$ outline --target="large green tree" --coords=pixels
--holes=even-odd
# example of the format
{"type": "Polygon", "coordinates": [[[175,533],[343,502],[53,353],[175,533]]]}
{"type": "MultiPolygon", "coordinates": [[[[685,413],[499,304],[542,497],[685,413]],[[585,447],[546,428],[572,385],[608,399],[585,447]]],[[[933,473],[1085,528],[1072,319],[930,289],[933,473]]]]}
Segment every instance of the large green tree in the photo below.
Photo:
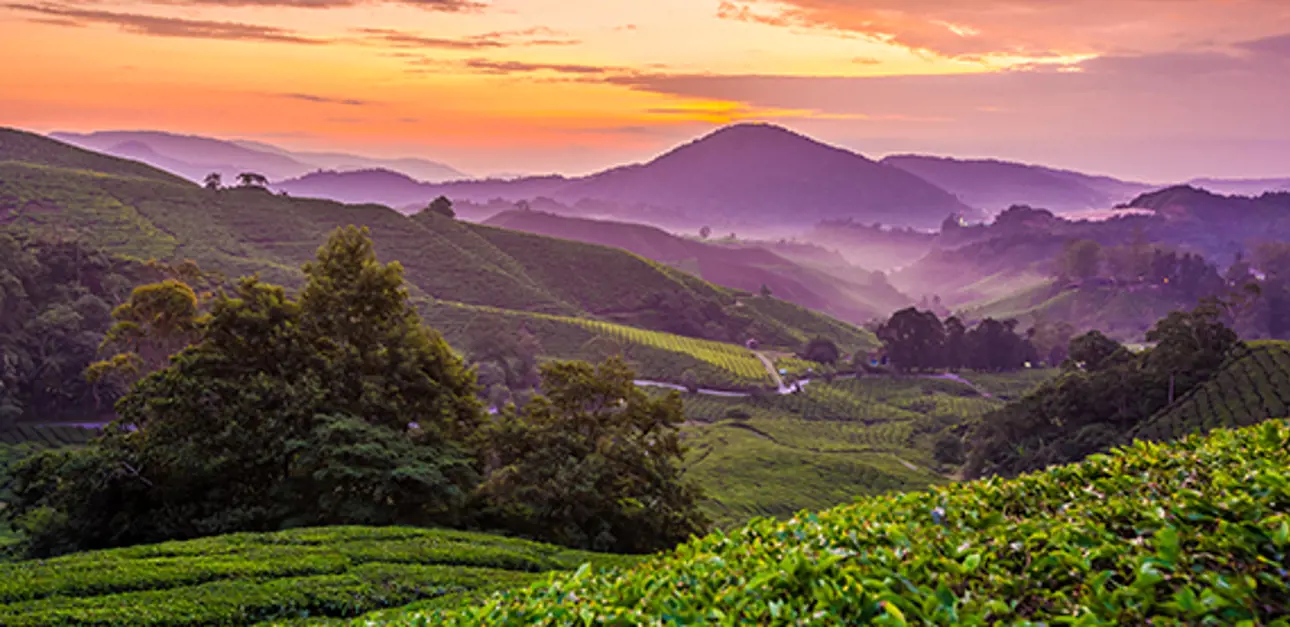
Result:
{"type": "Polygon", "coordinates": [[[479,494],[499,524],[533,538],[594,550],[639,553],[667,548],[706,528],[707,522],[696,507],[701,496],[698,487],[682,478],[681,461],[684,453],[677,430],[684,419],[681,401],[677,394],[654,400],[633,384],[634,374],[621,360],[612,359],[597,367],[582,362],[556,362],[543,366],[543,395],[517,413],[507,412],[485,432],[484,459],[490,472],[479,494]]]}
{"type": "Polygon", "coordinates": [[[248,277],[230,294],[216,296],[198,342],[175,356],[168,366],[143,378],[118,403],[119,418],[106,437],[83,450],[39,455],[19,466],[14,484],[15,498],[7,512],[29,535],[34,554],[306,524],[453,524],[477,478],[467,438],[481,420],[473,376],[437,333],[422,326],[408,299],[398,264],[379,264],[365,233],[353,227],[338,231],[305,269],[308,281],[297,302],[282,289],[248,277]]]}

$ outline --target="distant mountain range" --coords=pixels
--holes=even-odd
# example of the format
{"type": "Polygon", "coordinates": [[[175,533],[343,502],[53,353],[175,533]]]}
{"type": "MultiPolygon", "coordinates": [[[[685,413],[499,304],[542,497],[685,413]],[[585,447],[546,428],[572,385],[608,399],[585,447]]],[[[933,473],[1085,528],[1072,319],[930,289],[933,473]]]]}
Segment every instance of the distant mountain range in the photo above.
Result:
{"type": "Polygon", "coordinates": [[[1219,194],[1229,195],[1256,196],[1269,192],[1290,192],[1290,177],[1285,178],[1240,179],[1220,178],[1200,178],[1190,181],[1189,185],[1200,188],[1219,194]]]}
{"type": "Polygon", "coordinates": [[[428,181],[463,180],[469,176],[446,165],[422,159],[383,159],[338,153],[295,152],[261,142],[234,141],[153,131],[102,131],[85,134],[54,132],[49,137],[83,148],[142,162],[194,181],[201,181],[208,173],[217,172],[228,180],[242,172],[256,172],[274,180],[297,177],[316,170],[353,170],[383,168],[394,170],[428,181]]]}
{"type": "Polygon", "coordinates": [[[776,126],[761,124],[732,125],[679,147],[647,163],[625,166],[578,178],[556,176],[528,177],[511,180],[462,181],[436,185],[401,179],[379,172],[347,173],[315,173],[274,186],[294,195],[319,196],[340,200],[377,202],[397,207],[427,201],[439,195],[475,203],[499,199],[514,201],[545,197],[571,205],[614,205],[622,216],[643,209],[680,212],[696,223],[802,226],[826,219],[852,218],[923,228],[934,228],[950,213],[963,213],[975,217],[978,212],[932,184],[901,169],[875,162],[858,154],[824,144],[776,126]]]}
{"type": "Polygon", "coordinates": [[[966,160],[920,155],[898,155],[885,158],[881,162],[910,172],[954,194],[966,204],[992,214],[997,213],[1013,205],[1028,205],[1060,213],[1109,208],[1155,188],[1149,184],[1128,182],[1105,176],[1093,176],[1077,172],[997,160],[966,160]]]}

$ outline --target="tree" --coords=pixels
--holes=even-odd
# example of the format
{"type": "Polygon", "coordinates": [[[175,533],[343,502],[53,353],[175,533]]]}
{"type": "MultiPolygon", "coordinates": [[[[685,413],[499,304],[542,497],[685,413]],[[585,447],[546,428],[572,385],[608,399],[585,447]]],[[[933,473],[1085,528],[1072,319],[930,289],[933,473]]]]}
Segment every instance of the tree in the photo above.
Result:
{"type": "Polygon", "coordinates": [[[206,189],[213,190],[218,190],[222,185],[222,177],[220,173],[216,172],[211,172],[204,179],[204,185],[206,189]]]}
{"type": "Polygon", "coordinates": [[[33,538],[32,551],[42,553],[300,525],[339,524],[453,524],[477,480],[469,436],[477,430],[481,415],[474,378],[438,334],[422,326],[409,300],[398,263],[379,264],[365,232],[352,228],[337,231],[304,271],[308,281],[296,301],[281,288],[247,277],[230,293],[215,297],[197,342],[174,357],[166,367],[143,378],[116,404],[119,416],[104,438],[78,451],[35,456],[19,465],[14,498],[6,512],[33,538]]]}
{"type": "Polygon", "coordinates": [[[1099,331],[1094,330],[1071,340],[1068,351],[1069,367],[1077,367],[1086,371],[1095,372],[1101,371],[1125,361],[1130,355],[1122,345],[1099,331]]]}
{"type": "Polygon", "coordinates": [[[934,369],[941,366],[943,359],[943,351],[945,336],[944,326],[934,313],[921,311],[912,307],[897,312],[885,323],[879,327],[877,334],[887,351],[890,361],[896,369],[903,371],[934,369]]]}
{"type": "Polygon", "coordinates": [[[550,363],[543,367],[543,396],[533,400],[521,412],[505,415],[484,430],[484,452],[488,473],[479,493],[497,524],[535,539],[600,551],[647,553],[672,546],[705,529],[708,523],[697,507],[701,494],[697,486],[683,478],[680,463],[684,454],[677,431],[684,418],[678,394],[653,400],[633,384],[634,374],[621,360],[612,359],[596,367],[580,362],[550,363]]]}
{"type": "Polygon", "coordinates": [[[188,284],[173,279],[137,287],[132,292],[129,300],[111,312],[114,323],[103,340],[100,349],[114,352],[108,359],[91,364],[86,375],[92,383],[111,379],[122,387],[127,387],[146,374],[163,368],[172,355],[193,342],[199,337],[203,319],[199,312],[197,295],[188,284]]]}
{"type": "Polygon", "coordinates": [[[452,219],[456,217],[455,211],[453,207],[453,202],[445,196],[439,196],[428,205],[427,210],[436,214],[452,219]]]}
{"type": "Polygon", "coordinates": [[[701,238],[706,240],[711,236],[712,230],[709,226],[702,226],[699,232],[701,238]]]}
{"type": "Polygon", "coordinates": [[[250,172],[239,173],[237,177],[240,186],[245,188],[250,187],[258,187],[262,188],[268,186],[268,179],[261,174],[250,172]]]}
{"type": "Polygon", "coordinates": [[[830,365],[835,365],[839,359],[841,354],[839,348],[832,340],[822,337],[815,337],[808,342],[803,348],[801,358],[818,363],[830,365]]]}
{"type": "Polygon", "coordinates": [[[945,320],[944,324],[945,336],[943,356],[944,365],[951,370],[955,371],[967,367],[969,359],[969,351],[967,343],[967,327],[958,317],[952,316],[945,320]]]}
{"type": "Polygon", "coordinates": [[[1207,380],[1242,343],[1234,331],[1222,322],[1222,312],[1212,303],[1204,304],[1189,312],[1174,311],[1157,323],[1147,334],[1147,340],[1157,344],[1146,357],[1147,366],[1176,379],[1175,388],[1178,393],[1183,393],[1201,382],[1207,380]]]}
{"type": "Polygon", "coordinates": [[[1060,276],[1084,280],[1099,276],[1103,253],[1101,245],[1091,240],[1077,240],[1066,245],[1058,264],[1060,276]]]}
{"type": "Polygon", "coordinates": [[[759,292],[762,298],[771,298],[774,294],[767,284],[762,284],[759,292]]]}

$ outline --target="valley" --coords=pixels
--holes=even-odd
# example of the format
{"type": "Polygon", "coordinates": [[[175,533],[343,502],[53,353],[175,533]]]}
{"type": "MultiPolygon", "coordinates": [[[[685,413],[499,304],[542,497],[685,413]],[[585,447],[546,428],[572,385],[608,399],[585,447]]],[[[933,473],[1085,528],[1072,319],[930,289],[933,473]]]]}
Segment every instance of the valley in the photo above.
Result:
{"type": "MultiPolygon", "coordinates": [[[[1290,207],[1283,193],[1228,197],[1190,186],[1162,188],[1022,164],[896,157],[875,161],[769,125],[733,125],[641,164],[585,176],[429,182],[375,170],[398,163],[145,134],[60,136],[113,157],[17,129],[0,129],[0,497],[4,510],[0,624],[528,624],[589,611],[600,623],[635,624],[659,613],[701,623],[718,610],[747,624],[805,621],[825,603],[853,623],[899,614],[929,622],[1046,620],[1078,611],[1133,623],[1137,604],[1092,606],[1096,592],[1026,555],[1070,551],[1071,537],[1102,552],[1137,547],[1097,567],[1105,581],[1144,577],[1144,563],[1176,574],[1152,582],[1177,600],[1212,582],[1193,573],[1217,550],[1285,556],[1280,504],[1289,400],[1290,207]],[[1229,492],[1252,504],[1217,522],[1260,528],[1237,548],[1215,546],[1211,525],[1194,516],[1229,492]],[[202,179],[219,159],[256,159],[282,181],[202,179]],[[1137,212],[1097,221],[1065,215],[1114,202],[1137,212]],[[349,172],[299,172],[322,161],[349,172]],[[1179,480],[1178,467],[1207,482],[1179,480]]],[[[1179,621],[1276,615],[1275,559],[1225,563],[1214,572],[1262,577],[1222,607],[1183,603],[1157,610],[1179,621]]]]}

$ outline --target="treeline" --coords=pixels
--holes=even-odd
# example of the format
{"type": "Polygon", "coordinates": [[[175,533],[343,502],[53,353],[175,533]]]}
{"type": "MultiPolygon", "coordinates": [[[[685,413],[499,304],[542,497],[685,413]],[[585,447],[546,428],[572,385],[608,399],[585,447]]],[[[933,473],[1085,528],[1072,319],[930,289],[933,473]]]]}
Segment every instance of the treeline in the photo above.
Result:
{"type": "Polygon", "coordinates": [[[886,358],[893,368],[901,372],[960,370],[965,369],[994,372],[1015,370],[1044,361],[1059,365],[1065,358],[1064,346],[1074,331],[1069,325],[1048,325],[1040,323],[1019,335],[1017,320],[997,320],[988,318],[969,328],[959,317],[951,316],[943,320],[934,312],[908,308],[897,312],[876,330],[877,337],[882,343],[886,358]]]}
{"type": "MultiPolygon", "coordinates": [[[[508,403],[493,417],[483,410],[477,378],[436,331],[424,326],[411,303],[398,263],[379,264],[366,233],[352,227],[337,232],[304,269],[307,281],[297,297],[251,276],[204,299],[178,279],[139,287],[116,313],[109,344],[122,351],[93,368],[95,376],[129,386],[115,406],[118,416],[101,438],[82,448],[45,451],[20,461],[13,473],[12,498],[3,513],[25,537],[27,553],[34,556],[243,531],[266,531],[298,526],[351,524],[440,526],[498,531],[600,551],[647,552],[673,545],[708,526],[698,509],[699,489],[681,479],[679,426],[684,420],[678,395],[653,399],[633,385],[634,373],[618,359],[596,366],[574,361],[541,366],[539,392],[520,407],[508,403]],[[154,356],[177,344],[178,352],[158,361],[154,356]]],[[[512,373],[498,363],[510,356],[480,356],[495,367],[496,386],[532,384],[531,364],[514,364],[512,373]]]]}
{"type": "Polygon", "coordinates": [[[1131,243],[1120,246],[1104,246],[1093,240],[1085,239],[1068,242],[1054,264],[1055,273],[1060,280],[1066,281],[1102,278],[1124,285],[1146,285],[1175,292],[1183,299],[1195,302],[1202,298],[1219,294],[1229,285],[1215,265],[1199,254],[1179,252],[1149,245],[1140,231],[1131,243]]]}
{"type": "Polygon", "coordinates": [[[1191,312],[1175,312],[1156,323],[1146,336],[1156,346],[1136,354],[1095,330],[1072,340],[1063,374],[1023,398],[984,417],[965,442],[969,452],[964,474],[969,477],[996,475],[1010,476],[1074,461],[1123,443],[1126,434],[1191,390],[1210,379],[1243,346],[1237,334],[1224,322],[1240,302],[1211,298],[1191,312]]]}
{"type": "Polygon", "coordinates": [[[1245,306],[1235,313],[1233,323],[1242,337],[1290,339],[1290,242],[1266,242],[1255,247],[1251,256],[1238,255],[1225,275],[1230,286],[1245,286],[1248,297],[1245,306]]]}

